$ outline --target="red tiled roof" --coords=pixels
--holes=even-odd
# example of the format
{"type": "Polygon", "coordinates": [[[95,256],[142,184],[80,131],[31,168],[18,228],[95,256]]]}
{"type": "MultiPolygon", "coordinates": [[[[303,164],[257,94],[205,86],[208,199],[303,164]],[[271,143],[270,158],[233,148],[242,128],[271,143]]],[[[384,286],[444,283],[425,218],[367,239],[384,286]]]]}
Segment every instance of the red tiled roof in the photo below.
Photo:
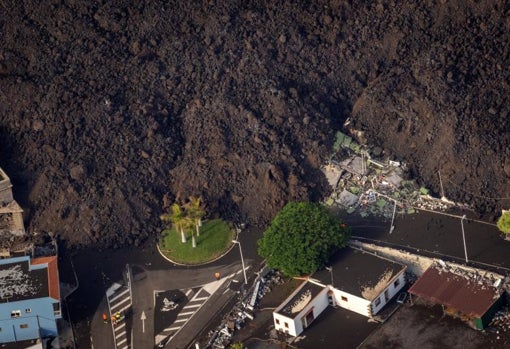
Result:
{"type": "Polygon", "coordinates": [[[31,262],[32,265],[43,264],[47,264],[48,280],[49,296],[57,300],[60,300],[59,280],[58,273],[57,256],[52,256],[50,257],[41,257],[33,259],[31,262]]]}
{"type": "Polygon", "coordinates": [[[502,293],[495,288],[489,285],[479,283],[448,271],[440,270],[435,267],[429,267],[425,272],[415,283],[409,290],[409,293],[425,299],[437,304],[442,304],[468,315],[479,318],[483,316],[492,305],[498,300],[502,293]]]}

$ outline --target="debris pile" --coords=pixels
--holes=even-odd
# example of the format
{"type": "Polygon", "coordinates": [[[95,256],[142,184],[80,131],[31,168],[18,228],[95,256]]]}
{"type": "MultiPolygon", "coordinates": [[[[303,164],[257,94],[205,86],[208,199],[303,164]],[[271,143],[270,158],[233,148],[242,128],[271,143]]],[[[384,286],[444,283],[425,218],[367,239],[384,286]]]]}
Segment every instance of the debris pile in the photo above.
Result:
{"type": "Polygon", "coordinates": [[[440,199],[431,196],[428,189],[420,186],[413,180],[406,180],[407,164],[387,159],[376,158],[363,146],[359,145],[350,137],[338,132],[335,147],[336,153],[330,160],[323,170],[329,183],[333,189],[331,196],[326,200],[326,204],[342,208],[349,213],[358,212],[363,218],[369,215],[380,216],[390,218],[395,214],[410,214],[415,213],[415,208],[443,211],[453,206],[468,208],[467,206],[450,201],[444,197],[440,199]]]}
{"type": "Polygon", "coordinates": [[[255,281],[249,292],[242,293],[237,302],[230,312],[224,317],[217,329],[210,331],[208,335],[208,342],[204,348],[219,349],[227,348],[235,331],[240,329],[245,326],[246,322],[254,319],[254,311],[258,303],[266,294],[270,292],[275,285],[281,285],[284,281],[280,272],[273,270],[266,270],[266,272],[259,272],[259,276],[255,281]]]}
{"type": "Polygon", "coordinates": [[[494,316],[489,325],[489,328],[498,332],[499,334],[499,331],[505,332],[510,329],[510,310],[507,306],[506,308],[499,310],[494,316]]]}

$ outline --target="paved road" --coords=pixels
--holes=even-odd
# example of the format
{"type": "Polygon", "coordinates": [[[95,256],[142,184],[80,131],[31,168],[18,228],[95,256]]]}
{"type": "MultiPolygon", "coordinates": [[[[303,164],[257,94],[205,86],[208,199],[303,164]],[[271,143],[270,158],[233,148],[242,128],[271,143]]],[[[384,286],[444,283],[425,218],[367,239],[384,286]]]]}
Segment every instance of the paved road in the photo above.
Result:
{"type": "MultiPolygon", "coordinates": [[[[67,257],[72,259],[76,268],[80,285],[77,291],[69,297],[68,302],[76,340],[76,348],[114,349],[111,327],[102,322],[102,313],[109,311],[104,292],[115,282],[122,283],[127,263],[131,266],[133,278],[133,312],[129,314],[126,323],[127,337],[133,331],[133,349],[152,348],[154,344],[154,307],[155,291],[168,290],[181,290],[198,287],[215,280],[214,274],[217,270],[224,276],[241,271],[239,248],[235,247],[225,256],[216,262],[200,267],[184,267],[173,265],[161,257],[153,245],[142,248],[132,248],[102,251],[93,248],[67,252],[67,257]],[[146,316],[144,334],[141,317],[143,311],[146,316]]],[[[229,290],[226,283],[215,293],[222,292],[220,296],[212,295],[210,300],[199,309],[206,312],[207,316],[194,316],[175,338],[182,343],[189,342],[208,322],[208,316],[214,316],[222,305],[234,296],[235,292],[229,290]]],[[[240,236],[246,265],[258,264],[262,261],[256,252],[256,242],[261,234],[260,230],[254,229],[243,232],[240,236]]],[[[239,279],[241,274],[236,274],[239,279]]]]}
{"type": "MultiPolygon", "coordinates": [[[[184,294],[184,298],[181,303],[193,302],[193,304],[207,300],[213,293],[217,291],[218,287],[226,281],[224,278],[217,282],[214,275],[218,270],[223,276],[234,274],[242,268],[240,262],[226,265],[206,266],[197,269],[179,270],[157,270],[153,271],[145,269],[140,266],[133,266],[133,312],[132,316],[133,320],[133,348],[152,348],[155,344],[156,335],[159,335],[158,340],[164,339],[163,333],[155,333],[154,321],[155,313],[155,298],[158,291],[176,290],[188,288],[192,290],[198,287],[198,293],[192,296],[184,294]],[[145,324],[145,332],[143,331],[141,317],[143,311],[146,317],[145,324]]],[[[178,327],[180,333],[182,330],[179,322],[188,321],[190,317],[184,317],[180,316],[177,324],[168,323],[167,328],[173,328],[178,327]]],[[[182,313],[186,315],[192,315],[201,308],[193,308],[182,313]]],[[[201,328],[191,328],[191,333],[198,333],[201,328]]],[[[193,337],[191,337],[186,339],[189,343],[193,337]]]]}
{"type": "MultiPolygon", "coordinates": [[[[449,256],[461,263],[465,262],[461,221],[462,213],[455,217],[424,211],[411,215],[397,216],[394,223],[395,228],[390,235],[390,221],[373,218],[361,218],[357,216],[344,216],[344,220],[352,227],[353,235],[381,241],[393,244],[397,247],[402,246],[433,253],[440,257],[442,255],[449,256]]],[[[469,218],[469,212],[467,217],[464,221],[464,227],[468,260],[497,267],[504,273],[510,273],[510,241],[505,240],[495,225],[481,223],[469,218]]]]}

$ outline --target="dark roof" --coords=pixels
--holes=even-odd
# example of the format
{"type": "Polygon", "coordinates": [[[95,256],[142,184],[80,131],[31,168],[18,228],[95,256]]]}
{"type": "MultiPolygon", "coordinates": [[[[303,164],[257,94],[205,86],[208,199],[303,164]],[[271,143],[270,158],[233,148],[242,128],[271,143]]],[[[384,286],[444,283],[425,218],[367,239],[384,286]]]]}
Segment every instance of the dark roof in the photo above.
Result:
{"type": "Polygon", "coordinates": [[[47,268],[29,270],[29,260],[20,260],[15,257],[11,263],[7,260],[2,261],[6,264],[0,264],[0,302],[10,302],[28,299],[40,298],[49,296],[48,277],[48,272],[47,268]]]}
{"type": "Polygon", "coordinates": [[[277,308],[276,312],[290,318],[293,318],[307,305],[324,289],[324,287],[308,281],[305,281],[297,288],[298,292],[291,296],[281,305],[277,308]],[[296,307],[296,309],[292,308],[296,307]]]}
{"type": "MultiPolygon", "coordinates": [[[[335,288],[356,296],[371,300],[375,299],[379,294],[378,290],[383,291],[382,284],[386,285],[396,276],[405,270],[406,266],[361,250],[349,247],[346,247],[337,252],[331,259],[332,272],[333,276],[333,285],[335,288]]],[[[326,285],[331,284],[331,271],[324,269],[313,274],[312,278],[319,280],[322,284],[326,285]]]]}
{"type": "Polygon", "coordinates": [[[484,282],[471,281],[468,277],[462,276],[433,266],[428,268],[425,272],[414,284],[409,290],[410,293],[417,296],[437,304],[442,304],[468,315],[479,318],[483,316],[492,305],[500,298],[502,291],[484,282]]]}

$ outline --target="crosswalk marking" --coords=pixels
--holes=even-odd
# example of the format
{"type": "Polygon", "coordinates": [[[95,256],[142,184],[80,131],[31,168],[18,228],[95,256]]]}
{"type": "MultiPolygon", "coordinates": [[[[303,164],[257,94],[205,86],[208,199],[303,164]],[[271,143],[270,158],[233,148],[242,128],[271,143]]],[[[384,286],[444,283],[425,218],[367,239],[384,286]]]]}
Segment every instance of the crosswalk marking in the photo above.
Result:
{"type": "Polygon", "coordinates": [[[116,308],[120,305],[126,302],[132,300],[129,298],[124,298],[124,299],[114,305],[111,306],[111,308],[112,310],[116,308]]]}
{"type": "MultiPolygon", "coordinates": [[[[113,284],[106,292],[106,296],[110,315],[113,316],[118,313],[123,313],[132,306],[132,298],[130,284],[130,273],[128,267],[127,277],[128,281],[127,286],[123,286],[117,283],[113,284]]],[[[118,320],[112,319],[111,325],[113,334],[114,346],[115,349],[130,349],[129,338],[126,329],[125,317],[122,317],[118,320]]]]}
{"type": "Polygon", "coordinates": [[[110,298],[110,303],[112,303],[116,300],[124,295],[129,292],[129,290],[127,287],[126,289],[114,297],[112,298],[110,298]]]}
{"type": "MultiPolygon", "coordinates": [[[[232,274],[219,280],[202,286],[193,296],[189,301],[187,305],[183,307],[181,311],[185,311],[178,314],[176,320],[168,327],[155,336],[155,343],[158,344],[162,341],[168,338],[167,343],[175,337],[179,332],[194,315],[206,302],[212,295],[225,281],[234,276],[234,274],[232,274]]],[[[193,289],[188,289],[185,294],[187,298],[194,292],[193,289]]]]}
{"type": "Polygon", "coordinates": [[[130,304],[132,303],[128,304],[122,308],[117,310],[116,312],[122,312],[120,313],[124,312],[131,307],[132,304],[130,304]]]}
{"type": "Polygon", "coordinates": [[[168,332],[180,329],[183,326],[177,326],[175,327],[170,327],[163,330],[163,332],[168,332]]]}
{"type": "Polygon", "coordinates": [[[210,297],[208,296],[206,297],[194,298],[193,301],[199,301],[206,300],[210,297]]]}

